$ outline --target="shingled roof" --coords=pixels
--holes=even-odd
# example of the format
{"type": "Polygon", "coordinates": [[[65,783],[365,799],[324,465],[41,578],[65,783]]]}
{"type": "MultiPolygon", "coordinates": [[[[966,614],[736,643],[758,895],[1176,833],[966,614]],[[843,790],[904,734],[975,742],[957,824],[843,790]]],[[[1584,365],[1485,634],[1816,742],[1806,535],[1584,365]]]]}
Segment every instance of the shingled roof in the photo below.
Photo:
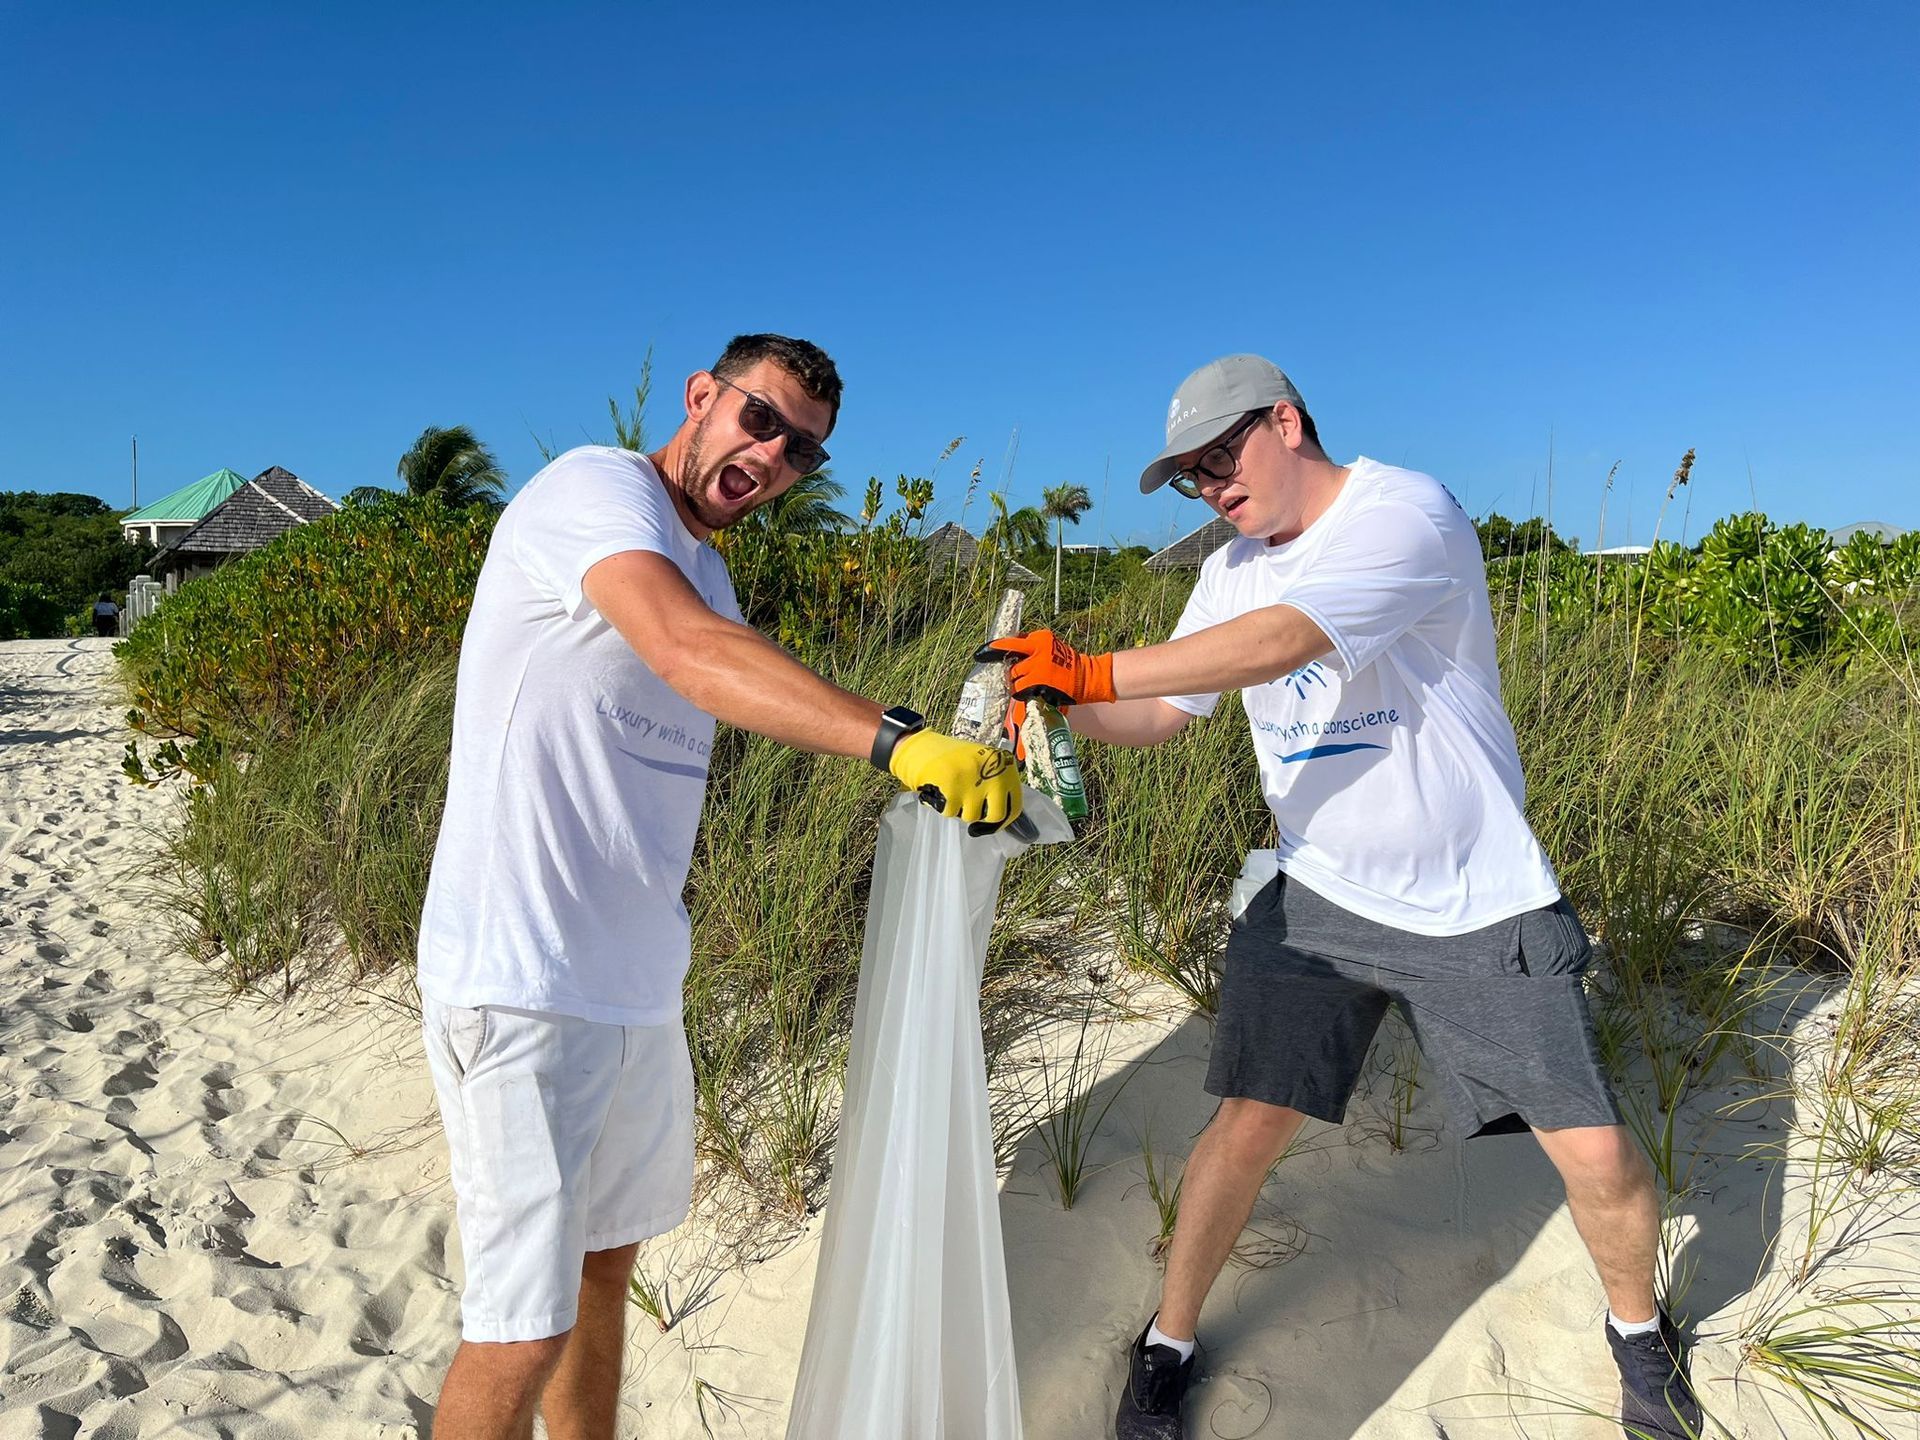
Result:
{"type": "Polygon", "coordinates": [[[246,482],[154,558],[152,572],[156,575],[197,563],[207,564],[254,550],[294,527],[337,512],[339,505],[281,467],[275,465],[246,482]]]}
{"type": "Polygon", "coordinates": [[[1217,515],[1201,527],[1149,557],[1144,563],[1149,570],[1198,569],[1208,555],[1238,536],[1239,532],[1230,520],[1217,515]]]}
{"type": "MultiPolygon", "coordinates": [[[[971,568],[980,562],[980,544],[976,537],[955,522],[948,522],[926,535],[922,541],[922,554],[931,564],[943,561],[951,563],[956,557],[960,567],[971,568]]],[[[1006,578],[1010,584],[1023,585],[1040,583],[1042,577],[1016,561],[1008,559],[1006,578]]]]}

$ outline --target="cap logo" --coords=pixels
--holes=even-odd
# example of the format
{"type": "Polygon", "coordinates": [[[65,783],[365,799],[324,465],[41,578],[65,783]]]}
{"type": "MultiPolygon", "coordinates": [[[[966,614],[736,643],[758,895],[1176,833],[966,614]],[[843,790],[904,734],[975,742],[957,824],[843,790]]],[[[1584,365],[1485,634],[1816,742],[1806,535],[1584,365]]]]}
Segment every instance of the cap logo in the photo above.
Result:
{"type": "Polygon", "coordinates": [[[1175,396],[1170,405],[1167,420],[1166,437],[1169,441],[1181,423],[1197,415],[1197,407],[1188,407],[1183,410],[1180,397],[1175,396]]]}

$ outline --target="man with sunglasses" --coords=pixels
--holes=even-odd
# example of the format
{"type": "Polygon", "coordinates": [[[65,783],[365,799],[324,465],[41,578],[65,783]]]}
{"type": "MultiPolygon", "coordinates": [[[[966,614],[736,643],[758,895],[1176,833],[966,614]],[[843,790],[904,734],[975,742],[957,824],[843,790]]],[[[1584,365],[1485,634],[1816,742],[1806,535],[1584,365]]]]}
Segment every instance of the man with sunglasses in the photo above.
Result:
{"type": "Polygon", "coordinates": [[[464,1255],[463,1338],[442,1389],[434,1431],[441,1440],[522,1440],[540,1410],[554,1438],[614,1435],[629,1279],[639,1241],[677,1226],[687,1213],[693,1175],[693,1082],[681,1022],[681,983],[692,948],[682,893],[704,795],[716,719],[807,750],[869,759],[928,802],[984,833],[1020,815],[1020,780],[1005,753],[928,731],[916,715],[836,688],[743,623],[722,557],[705,541],[824,465],[842,386],[830,357],[807,341],[766,334],[735,337],[714,365],[686,380],[684,423],[653,455],[595,446],[568,451],[532,478],[498,519],[461,646],[448,794],[417,947],[424,1037],[448,1143],[464,1255]]]}
{"type": "Polygon", "coordinates": [[[1433,478],[1363,458],[1343,466],[1329,459],[1293,382],[1263,358],[1235,354],[1192,373],[1168,411],[1166,446],[1141,475],[1143,493],[1168,483],[1230,521],[1240,535],[1210,556],[1169,642],[1111,654],[1081,654],[1046,630],[1000,640],[1015,695],[1069,703],[1079,732],[1122,746],[1162,743],[1214,708],[1222,690],[1240,689],[1279,846],[1249,858],[1249,873],[1273,875],[1232,922],[1206,1087],[1221,1103],[1189,1159],[1158,1312],[1132,1346],[1115,1426],[1120,1440],[1177,1440],[1202,1303],[1245,1225],[1265,1178],[1309,1117],[1339,1124],[1387,1005],[1407,1015],[1458,1133],[1533,1133],[1562,1175],[1574,1221],[1596,1263],[1610,1307],[1605,1333],[1621,1373],[1627,1433],[1673,1438],[1701,1433],[1681,1340],[1653,1293],[1660,1207],[1648,1166],[1625,1128],[1598,1056],[1581,980],[1589,942],[1524,817],[1520,757],[1504,710],[1482,554],[1472,522],[1433,478]]]}

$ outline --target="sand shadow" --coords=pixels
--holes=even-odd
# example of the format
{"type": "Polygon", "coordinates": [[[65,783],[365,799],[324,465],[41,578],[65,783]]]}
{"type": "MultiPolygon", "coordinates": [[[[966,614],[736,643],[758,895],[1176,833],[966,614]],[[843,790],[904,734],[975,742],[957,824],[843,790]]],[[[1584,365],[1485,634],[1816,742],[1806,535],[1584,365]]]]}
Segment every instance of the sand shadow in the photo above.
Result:
{"type": "Polygon", "coordinates": [[[65,731],[34,730],[0,731],[0,751],[14,746],[59,744],[78,739],[97,738],[115,733],[107,729],[74,729],[65,731]]]}
{"type": "MultiPolygon", "coordinates": [[[[1394,1074],[1404,1072],[1411,1039],[1396,1017],[1381,1030],[1365,1086],[1339,1128],[1312,1123],[1270,1178],[1238,1254],[1211,1293],[1201,1319],[1202,1363],[1185,1413],[1189,1436],[1339,1440],[1356,1435],[1513,1435],[1516,1417],[1539,1416],[1560,1435],[1618,1435],[1618,1427],[1575,1415],[1572,1404],[1611,1408],[1618,1388],[1602,1334],[1604,1296],[1566,1211],[1559,1177],[1531,1135],[1445,1138],[1437,1098],[1416,1090],[1411,1109],[1394,1105],[1394,1074]]],[[[1198,1014],[1093,1089],[1088,1116],[1105,1115],[1090,1148],[1091,1174],[1072,1210],[1063,1210],[1036,1126],[1021,1139],[1001,1202],[1024,1415],[1030,1440],[1108,1435],[1123,1376],[1123,1350],[1155,1308],[1161,1273],[1152,1248],[1161,1217],[1144,1178],[1143,1147],[1176,1176],[1216,1102],[1202,1090],[1212,1025],[1198,1014]]],[[[1678,1210],[1683,1312],[1707,1323],[1755,1283],[1778,1225],[1778,1166],[1752,1147],[1789,1133],[1793,1102],[1775,1081],[1759,1078],[1707,1088],[1682,1108],[1688,1144],[1700,1150],[1678,1210]]],[[[1113,1055],[1143,1042],[1117,1029],[1113,1055]]]]}

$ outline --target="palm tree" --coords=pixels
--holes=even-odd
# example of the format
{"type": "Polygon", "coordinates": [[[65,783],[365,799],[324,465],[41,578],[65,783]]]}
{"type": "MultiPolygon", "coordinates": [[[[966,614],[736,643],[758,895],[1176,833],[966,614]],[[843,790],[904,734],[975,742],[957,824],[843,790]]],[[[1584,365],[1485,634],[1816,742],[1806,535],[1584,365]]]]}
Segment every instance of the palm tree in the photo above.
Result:
{"type": "Polygon", "coordinates": [[[1054,611],[1058,612],[1060,605],[1062,543],[1064,522],[1077,524],[1083,513],[1091,507],[1091,497],[1086,487],[1076,484],[1064,484],[1043,490],[1042,515],[1055,522],[1055,567],[1054,611]]]}
{"type": "Polygon", "coordinates": [[[845,488],[832,478],[830,471],[825,469],[800,478],[779,496],[753,512],[753,520],[776,534],[808,534],[826,531],[842,531],[852,528],[852,519],[834,507],[834,503],[842,498],[845,488]]]}
{"type": "Polygon", "coordinates": [[[427,427],[397,464],[397,473],[410,495],[432,495],[453,506],[481,504],[497,507],[504,504],[507,476],[493,455],[465,425],[446,428],[427,427]]]}
{"type": "Polygon", "coordinates": [[[997,513],[994,521],[986,527],[980,540],[983,545],[1010,557],[1016,557],[1018,553],[1044,547],[1046,540],[1046,523],[1041,511],[1026,506],[1009,512],[1002,496],[993,493],[990,497],[997,513]]]}

